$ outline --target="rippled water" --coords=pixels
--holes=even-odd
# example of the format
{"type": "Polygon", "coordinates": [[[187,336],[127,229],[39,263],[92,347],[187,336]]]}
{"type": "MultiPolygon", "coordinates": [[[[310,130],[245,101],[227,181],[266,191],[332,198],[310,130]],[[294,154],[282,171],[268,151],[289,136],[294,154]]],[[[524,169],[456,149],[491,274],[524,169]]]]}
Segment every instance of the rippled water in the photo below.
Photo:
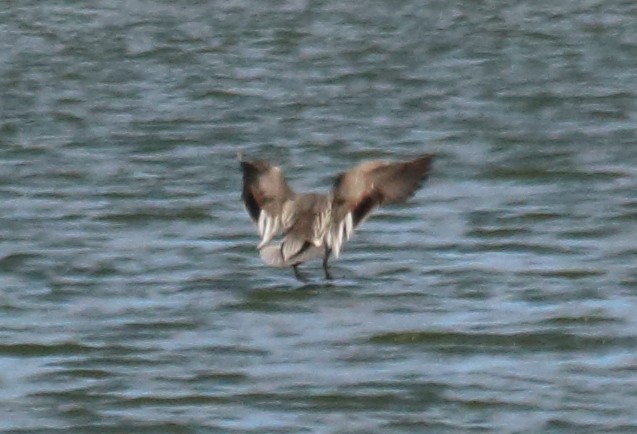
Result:
{"type": "Polygon", "coordinates": [[[497,2],[335,1],[102,1],[99,7],[61,0],[9,2],[0,12],[0,431],[13,433],[58,432],[243,432],[247,433],[524,432],[637,432],[637,4],[626,1],[497,2]],[[429,183],[408,204],[381,210],[361,228],[332,268],[337,280],[325,283],[318,263],[306,265],[310,284],[298,284],[290,271],[263,267],[254,248],[259,239],[240,201],[236,151],[277,161],[298,190],[327,188],[333,175],[365,158],[400,158],[430,151],[439,154],[429,183]]]}

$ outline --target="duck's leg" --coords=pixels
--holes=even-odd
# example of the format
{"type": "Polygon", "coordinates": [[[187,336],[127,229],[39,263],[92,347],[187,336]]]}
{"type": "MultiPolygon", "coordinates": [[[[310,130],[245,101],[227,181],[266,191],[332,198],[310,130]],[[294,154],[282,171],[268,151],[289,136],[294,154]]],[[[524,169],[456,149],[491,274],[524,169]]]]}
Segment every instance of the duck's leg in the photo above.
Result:
{"type": "Polygon", "coordinates": [[[297,264],[293,264],[292,266],[294,273],[294,274],[297,279],[298,280],[302,282],[306,282],[307,280],[301,273],[298,269],[298,267],[300,263],[295,263],[297,264]]]}
{"type": "Polygon", "coordinates": [[[326,247],[325,251],[325,255],[323,259],[323,268],[325,275],[325,279],[330,280],[334,279],[333,278],[330,272],[329,273],[328,262],[329,257],[331,254],[331,249],[332,248],[326,247]]]}

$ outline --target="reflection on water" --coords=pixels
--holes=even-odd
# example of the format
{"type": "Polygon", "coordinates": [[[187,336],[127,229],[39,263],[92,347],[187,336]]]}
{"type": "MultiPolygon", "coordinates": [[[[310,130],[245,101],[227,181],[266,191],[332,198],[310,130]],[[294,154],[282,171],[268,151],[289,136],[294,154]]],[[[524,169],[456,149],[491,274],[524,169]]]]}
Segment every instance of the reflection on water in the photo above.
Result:
{"type": "Polygon", "coordinates": [[[637,10],[633,5],[572,2],[502,5],[468,2],[440,5],[287,1],[252,4],[234,0],[223,4],[108,1],[96,6],[27,4],[7,6],[0,14],[0,357],[0,431],[9,432],[462,432],[634,432],[637,428],[636,302],[637,156],[635,145],[637,10]],[[259,239],[239,200],[240,177],[235,156],[236,152],[273,159],[285,167],[290,183],[300,190],[328,188],[334,174],[366,158],[404,158],[424,152],[439,153],[430,181],[407,205],[385,208],[365,223],[333,266],[335,282],[320,280],[320,262],[307,265],[314,280],[300,285],[288,271],[263,267],[254,248],[259,239]]]}

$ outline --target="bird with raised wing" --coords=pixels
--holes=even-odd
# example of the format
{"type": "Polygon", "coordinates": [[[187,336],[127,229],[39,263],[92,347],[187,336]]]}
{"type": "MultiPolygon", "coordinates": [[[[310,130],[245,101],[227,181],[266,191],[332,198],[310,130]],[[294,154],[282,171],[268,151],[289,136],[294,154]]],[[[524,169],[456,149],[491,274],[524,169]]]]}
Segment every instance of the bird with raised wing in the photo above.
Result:
{"type": "Polygon", "coordinates": [[[328,194],[308,193],[295,193],[287,183],[280,168],[265,160],[249,161],[238,155],[243,175],[242,199],[251,218],[256,224],[261,240],[257,246],[261,259],[268,265],[276,267],[292,267],[297,279],[304,280],[298,269],[299,264],[315,258],[322,258],[325,278],[332,279],[327,263],[331,255],[338,259],[344,242],[350,238],[355,230],[370,214],[374,209],[382,205],[403,202],[413,195],[428,176],[434,155],[426,154],[407,161],[391,162],[380,160],[365,161],[347,171],[340,173],[335,179],[331,190],[328,194]],[[273,238],[282,233],[282,239],[280,243],[272,243],[273,238]]]}

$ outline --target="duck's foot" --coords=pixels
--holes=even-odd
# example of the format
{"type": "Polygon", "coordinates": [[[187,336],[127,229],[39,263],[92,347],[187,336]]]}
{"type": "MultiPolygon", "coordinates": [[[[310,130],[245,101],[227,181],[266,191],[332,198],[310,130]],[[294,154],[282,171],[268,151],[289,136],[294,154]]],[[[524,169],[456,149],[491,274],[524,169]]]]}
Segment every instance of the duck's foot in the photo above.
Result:
{"type": "Polygon", "coordinates": [[[323,261],[323,267],[325,278],[325,279],[329,280],[333,280],[333,277],[330,272],[328,266],[328,258],[326,257],[323,261]]]}
{"type": "Polygon", "coordinates": [[[298,265],[300,264],[294,264],[292,266],[294,273],[294,277],[295,275],[296,279],[302,282],[307,282],[307,278],[298,270],[298,265]]]}

